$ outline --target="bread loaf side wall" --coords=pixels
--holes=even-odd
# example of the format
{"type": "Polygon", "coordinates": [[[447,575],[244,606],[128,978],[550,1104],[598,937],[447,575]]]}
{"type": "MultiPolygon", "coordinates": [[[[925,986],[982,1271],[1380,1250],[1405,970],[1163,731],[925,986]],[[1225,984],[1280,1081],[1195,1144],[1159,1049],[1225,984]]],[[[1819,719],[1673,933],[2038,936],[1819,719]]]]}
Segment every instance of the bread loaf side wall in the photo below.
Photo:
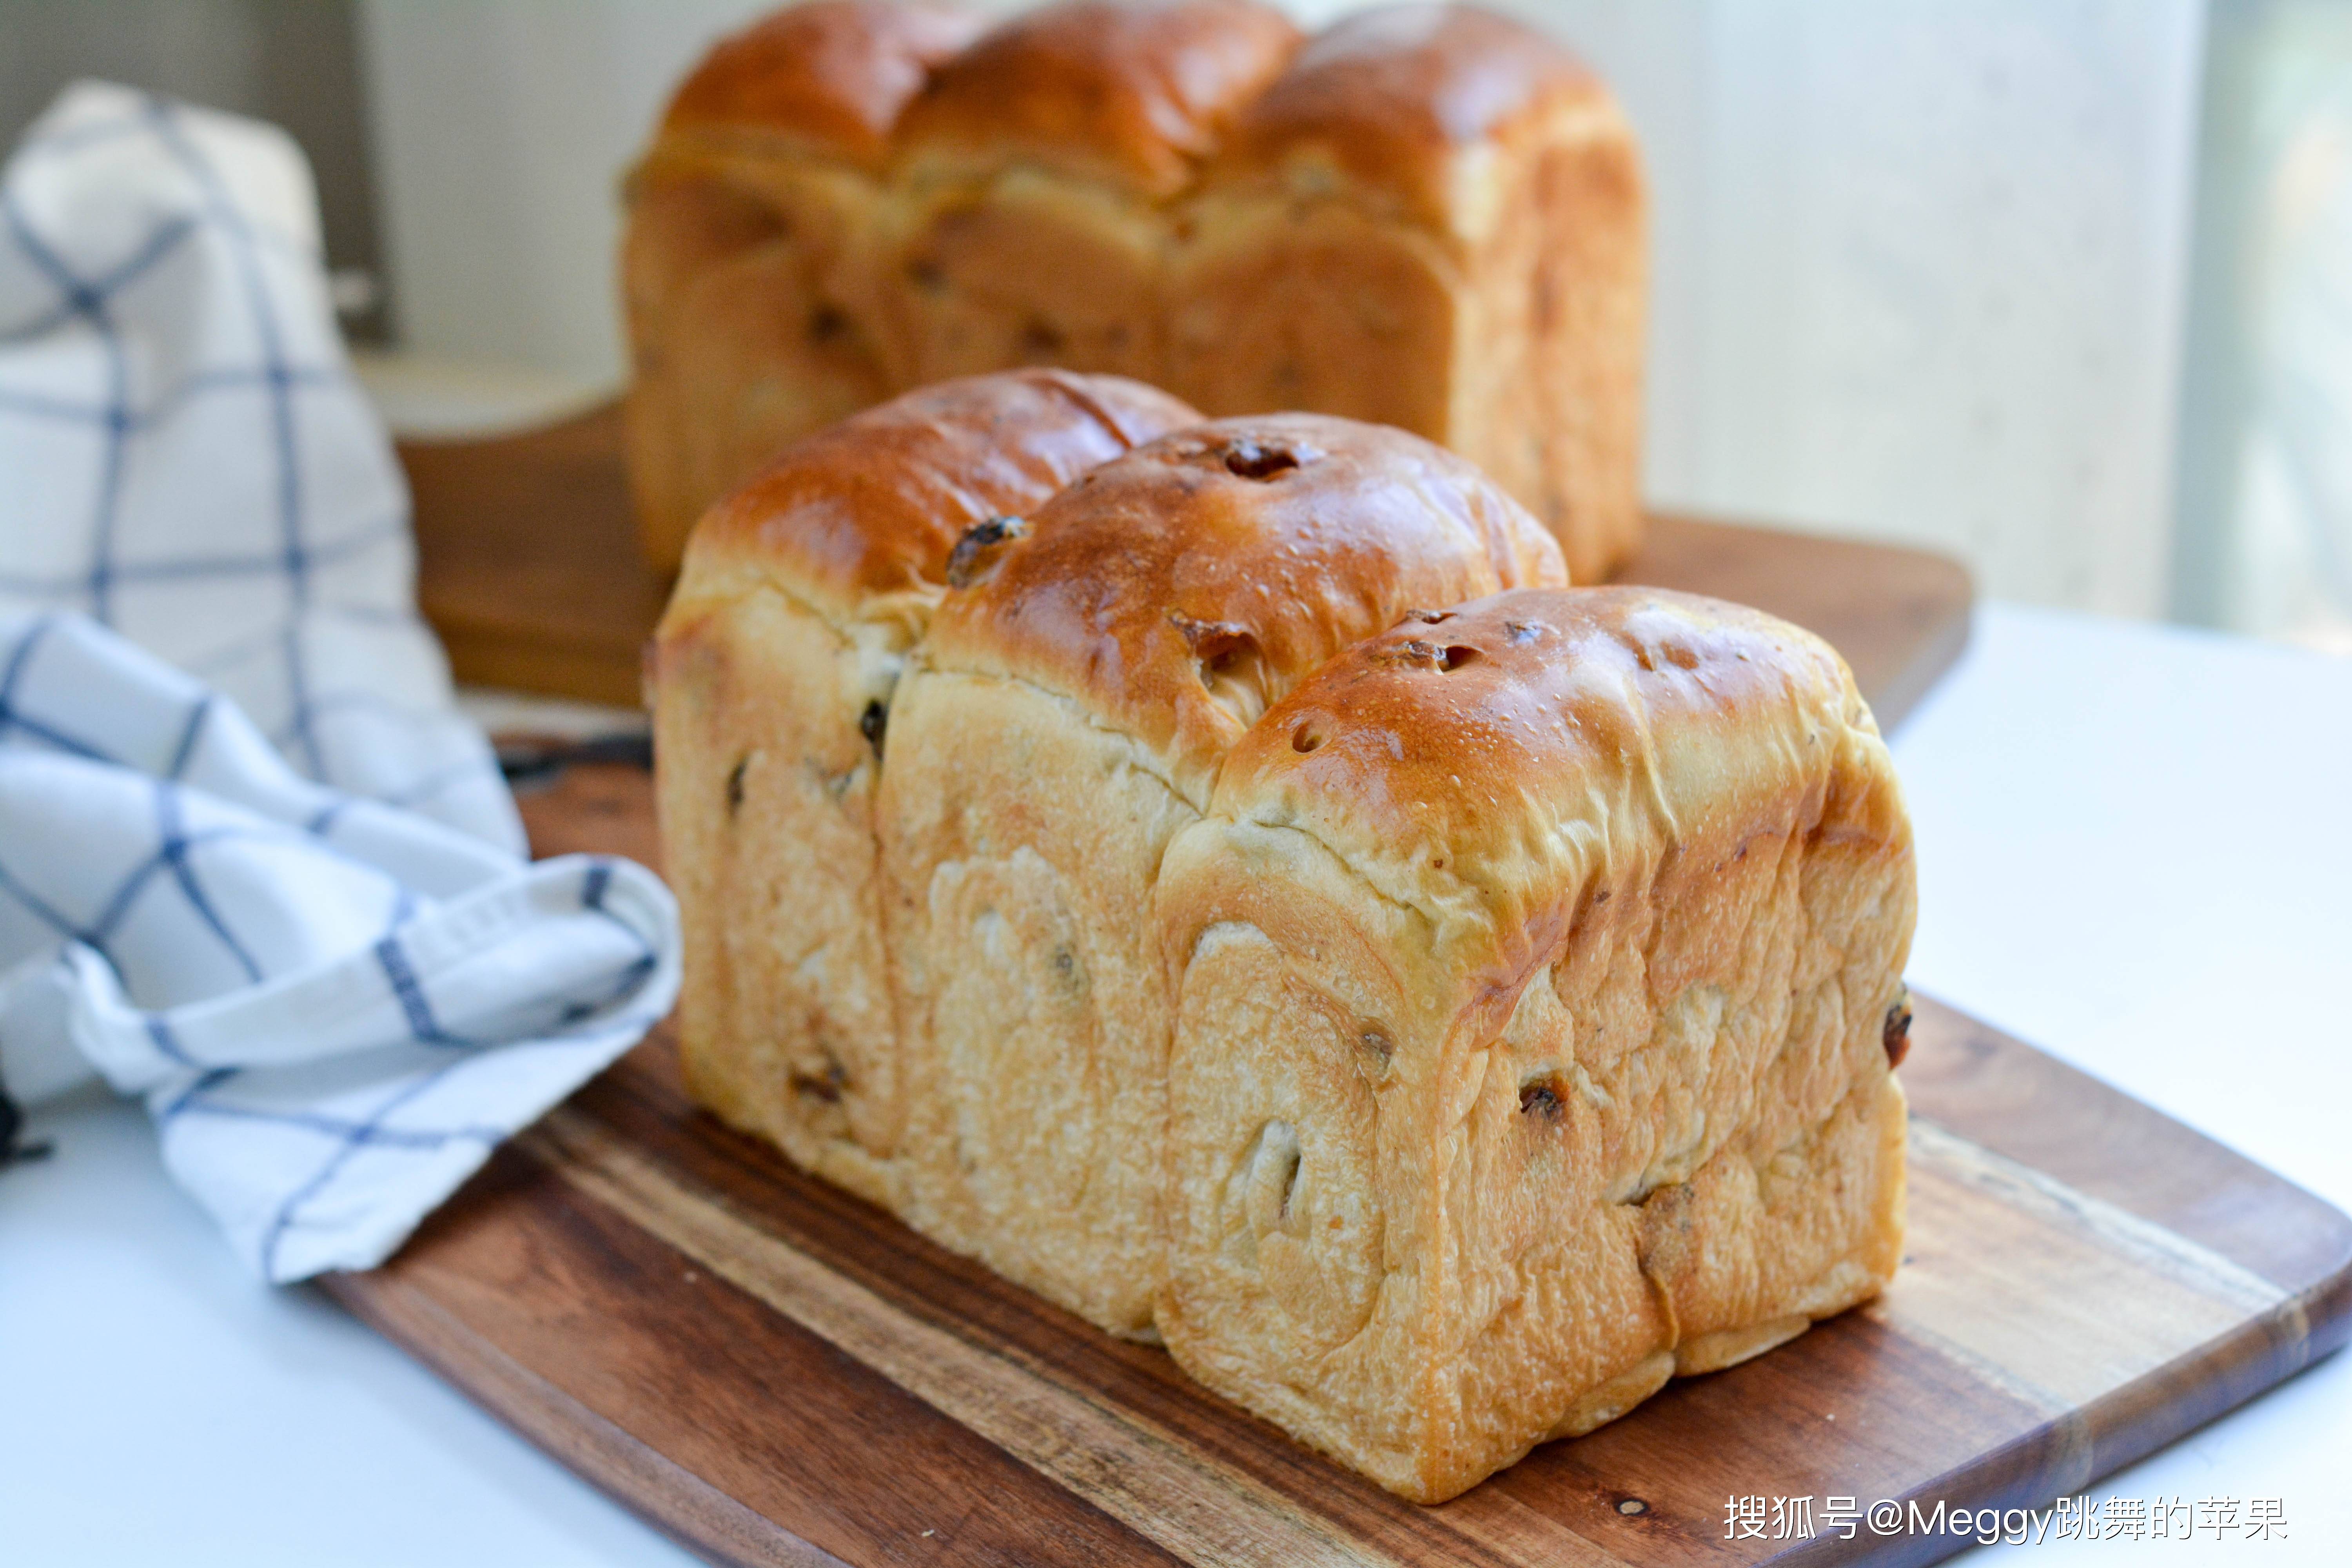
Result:
{"type": "Polygon", "coordinates": [[[944,177],[914,184],[899,194],[896,233],[885,272],[898,366],[908,384],[1030,363],[1122,375],[1167,385],[1160,325],[1161,277],[1169,238],[1168,221],[1155,205],[1113,187],[1024,165],[976,179],[944,177]]]}
{"type": "Polygon", "coordinates": [[[885,886],[910,1110],[902,1152],[910,1224],[1118,1334],[1147,1337],[1161,1263],[1157,1223],[1168,1011],[1160,970],[1134,935],[1149,925],[1149,893],[1169,838],[1197,815],[1131,739],[1091,722],[1079,703],[1015,679],[919,670],[906,681],[883,805],[885,886]]]}
{"type": "Polygon", "coordinates": [[[658,646],[656,757],[666,871],[678,895],[689,955],[678,1009],[682,1058],[691,1090],[733,1124],[772,1140],[798,1163],[887,1207],[900,1206],[895,1156],[904,1114],[895,1016],[883,945],[874,818],[880,755],[867,714],[886,710],[902,653],[902,627],[838,626],[769,587],[674,608],[658,646]]]}

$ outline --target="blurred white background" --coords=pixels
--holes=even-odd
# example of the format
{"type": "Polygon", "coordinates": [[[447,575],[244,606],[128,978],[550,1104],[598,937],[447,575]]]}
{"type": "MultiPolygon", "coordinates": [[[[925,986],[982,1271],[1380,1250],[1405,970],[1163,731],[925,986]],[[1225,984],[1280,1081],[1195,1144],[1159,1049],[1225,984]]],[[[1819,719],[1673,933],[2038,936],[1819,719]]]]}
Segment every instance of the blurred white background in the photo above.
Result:
{"type": "MultiPolygon", "coordinates": [[[[1654,504],[1933,545],[1968,560],[1989,595],[2128,616],[2168,616],[2352,650],[2352,3],[2320,0],[1494,0],[1556,31],[1612,80],[1643,137],[1655,203],[1647,481],[1654,504]]],[[[672,85],[712,38],[767,7],[749,0],[350,0],[375,237],[399,360],[383,378],[412,390],[463,384],[493,403],[574,401],[618,384],[622,361],[613,285],[618,180],[672,85]]],[[[199,0],[223,14],[283,15],[273,0],[199,0]]],[[[1349,0],[1293,0],[1310,23],[1349,8],[1349,0]]]]}

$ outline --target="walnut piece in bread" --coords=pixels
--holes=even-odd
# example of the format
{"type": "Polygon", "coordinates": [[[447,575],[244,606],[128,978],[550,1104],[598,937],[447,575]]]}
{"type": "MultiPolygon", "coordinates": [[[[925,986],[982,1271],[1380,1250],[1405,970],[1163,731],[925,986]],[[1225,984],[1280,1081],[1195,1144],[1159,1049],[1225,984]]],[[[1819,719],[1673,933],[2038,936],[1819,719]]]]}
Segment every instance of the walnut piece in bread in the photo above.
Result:
{"type": "Polygon", "coordinates": [[[1160,1277],[1160,1135],[1171,1012],[1150,925],[1155,880],[1165,847],[1206,808],[1223,756],[1266,708],[1340,650],[1412,610],[1519,585],[1565,583],[1557,546],[1534,519],[1463,459],[1405,432],[1318,416],[1282,415],[1223,419],[1177,432],[1093,470],[1031,515],[1023,536],[990,542],[942,603],[899,690],[878,814],[905,1080],[917,1083],[900,1146],[908,1215],[917,1227],[1118,1334],[1148,1334],[1160,1277]]]}
{"type": "Polygon", "coordinates": [[[679,1019],[684,1065],[694,1094],[734,1124],[772,1139],[800,1164],[885,1205],[897,1205],[894,1154],[904,1113],[893,1007],[882,945],[874,807],[899,671],[941,597],[957,540],[987,519],[1034,509],[1092,467],[1198,416],[1190,408],[1139,383],[1026,370],[942,384],[888,403],[794,445],[695,531],[682,578],[657,632],[649,670],[656,717],[657,801],[667,874],[679,896],[686,949],[679,1019]]]}
{"type": "Polygon", "coordinates": [[[1842,660],[1817,638],[1755,611],[1656,590],[1508,593],[1411,620],[1340,655],[1271,708],[1227,757],[1206,812],[1168,845],[1153,909],[1175,1018],[1167,1068],[1168,1268],[1155,1319],[1171,1351],[1194,1377],[1413,1500],[1444,1500],[1549,1438],[1584,1432],[1635,1405],[1672,1376],[1731,1365],[1880,1290],[1900,1255],[1905,1113],[1885,1037],[1914,926],[1912,838],[1888,755],[1842,660]]]}

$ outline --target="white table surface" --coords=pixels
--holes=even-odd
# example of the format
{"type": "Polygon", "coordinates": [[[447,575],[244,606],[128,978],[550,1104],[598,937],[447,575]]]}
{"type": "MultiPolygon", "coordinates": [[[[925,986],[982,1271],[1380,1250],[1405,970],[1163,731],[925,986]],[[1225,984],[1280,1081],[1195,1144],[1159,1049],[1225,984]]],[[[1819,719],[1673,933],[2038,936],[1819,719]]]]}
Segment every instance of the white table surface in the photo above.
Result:
{"type": "MultiPolygon", "coordinates": [[[[1980,614],[1971,653],[1895,738],[1920,842],[1922,900],[1913,983],[2048,1048],[2264,1163],[2340,1206],[2352,1207],[2352,1025],[2342,996],[2352,973],[2352,662],[2193,634],[1994,605],[1980,614]]],[[[311,1290],[270,1290],[251,1281],[163,1174],[142,1117],[128,1107],[84,1098],[36,1115],[58,1149],[50,1163],[0,1173],[0,1563],[16,1564],[469,1564],[680,1563],[686,1554],[487,1417],[311,1290]]],[[[2090,1492],[2284,1499],[2286,1542],[2043,1543],[2032,1560],[2352,1563],[2352,1357],[2339,1356],[2090,1492]]]]}

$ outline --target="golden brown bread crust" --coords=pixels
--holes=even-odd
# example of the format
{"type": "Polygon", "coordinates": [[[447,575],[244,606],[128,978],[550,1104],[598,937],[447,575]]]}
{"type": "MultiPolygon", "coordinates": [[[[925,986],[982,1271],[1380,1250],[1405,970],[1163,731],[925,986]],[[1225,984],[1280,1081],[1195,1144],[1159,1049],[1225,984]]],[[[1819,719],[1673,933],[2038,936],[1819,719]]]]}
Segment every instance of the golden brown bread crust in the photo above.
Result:
{"type": "Polygon", "coordinates": [[[660,126],[664,134],[692,131],[783,134],[862,165],[878,166],[887,154],[891,132],[906,102],[921,89],[931,68],[966,46],[982,29],[983,18],[951,6],[892,0],[806,0],[762,18],[716,44],[673,95],[660,126]]]}
{"type": "Polygon", "coordinates": [[[1152,200],[1172,195],[1186,184],[1196,163],[1211,152],[1224,123],[1278,72],[1299,40],[1298,30],[1280,11],[1254,0],[1065,0],[1019,16],[992,31],[940,69],[900,118],[900,154],[917,164],[940,163],[981,173],[1017,162],[1128,187],[1152,200]]]}
{"type": "MultiPolygon", "coordinates": [[[[1714,773],[1770,769],[1793,781],[1807,776],[1790,745],[1853,744],[1883,753],[1874,724],[1841,658],[1822,640],[1759,610],[1661,589],[1611,587],[1506,595],[1412,619],[1329,661],[1233,749],[1218,782],[1220,804],[1251,800],[1315,830],[1346,856],[1418,878],[1420,845],[1442,845],[1447,876],[1474,885],[1502,926],[1538,930],[1557,900],[1581,896],[1567,871],[1585,847],[1555,830],[1588,803],[1559,783],[1608,771],[1690,768],[1690,777],[1657,777],[1659,790],[1703,796],[1714,773]]],[[[1832,801],[1832,814],[1863,809],[1853,828],[1879,837],[1901,837],[1901,801],[1881,766],[1868,775],[1891,786],[1864,799],[1832,801]]]]}
{"type": "Polygon", "coordinates": [[[1564,584],[1557,546],[1526,510],[1460,458],[1402,431],[1318,415],[1279,414],[1222,419],[1174,433],[1094,470],[1032,517],[1027,533],[972,556],[967,585],[941,606],[926,656],[932,667],[1012,677],[1066,693],[1166,757],[1181,791],[1202,791],[1227,750],[1269,702],[1349,642],[1411,606],[1448,603],[1482,591],[1480,584],[1564,584]]]}
{"type": "Polygon", "coordinates": [[[680,583],[657,633],[649,671],[656,716],[657,799],[667,873],[679,896],[686,952],[679,1014],[683,1061],[694,1093],[733,1123],[772,1138],[801,1164],[886,1205],[898,1201],[893,1163],[904,1110],[876,870],[874,805],[898,675],[940,595],[949,551],[966,526],[992,515],[1033,509],[1088,467],[1196,416],[1181,405],[1138,384],[1032,370],[929,387],[795,445],[696,534],[680,583]]]}
{"type": "Polygon", "coordinates": [[[1237,117],[1216,158],[1213,179],[1234,180],[1258,174],[1280,175],[1288,162],[1312,159],[1367,187],[1389,189],[1441,233],[1459,227],[1462,153],[1490,146],[1506,157],[1523,153],[1552,117],[1606,104],[1607,89],[1578,57],[1536,28],[1472,5],[1405,4],[1353,13],[1307,42],[1280,77],[1237,117]]]}
{"type": "Polygon", "coordinates": [[[1405,624],[1347,650],[1269,710],[1229,756],[1208,813],[1168,847],[1153,908],[1176,1018],[1168,1063],[1168,1270],[1155,1321],[1181,1365],[1206,1383],[1417,1501],[1443,1501],[1545,1439],[1583,1432],[1636,1405],[1671,1376],[1731,1365],[1878,1291],[1900,1257],[1903,1107],[1883,1037],[1911,936],[1915,900],[1910,831],[1886,752],[1843,663],[1815,637],[1752,610],[1648,589],[1509,593],[1405,624]]]}
{"type": "Polygon", "coordinates": [[[689,555],[709,567],[752,567],[790,584],[789,591],[845,615],[873,595],[939,590],[945,584],[949,556],[966,531],[991,517],[1028,512],[1082,474],[1141,443],[1196,421],[1195,412],[1172,397],[1134,381],[1036,368],[938,383],[866,411],[787,447],[765,470],[715,508],[697,529],[689,555]]]}

